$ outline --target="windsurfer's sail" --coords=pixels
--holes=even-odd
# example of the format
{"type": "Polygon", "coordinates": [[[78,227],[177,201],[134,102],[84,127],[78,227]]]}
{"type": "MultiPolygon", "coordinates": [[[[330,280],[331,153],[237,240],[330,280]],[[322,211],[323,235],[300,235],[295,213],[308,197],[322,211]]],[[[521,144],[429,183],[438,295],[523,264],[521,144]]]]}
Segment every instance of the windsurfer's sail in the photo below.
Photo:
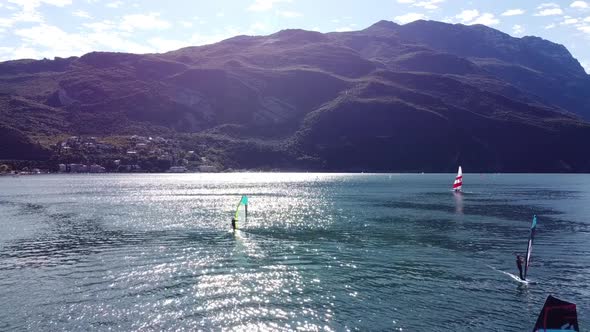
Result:
{"type": "Polygon", "coordinates": [[[544,332],[568,330],[573,331],[579,331],[579,325],[578,327],[576,304],[561,300],[549,295],[539,315],[533,330],[533,332],[544,332]]]}
{"type": "Polygon", "coordinates": [[[248,198],[246,195],[243,195],[240,200],[238,204],[236,209],[234,218],[235,220],[235,227],[237,230],[238,226],[238,221],[240,221],[240,216],[243,210],[243,220],[245,221],[247,220],[247,216],[248,198]],[[240,209],[243,205],[245,209],[240,209]]]}
{"type": "Polygon", "coordinates": [[[462,178],[462,170],[461,166],[459,166],[457,175],[453,184],[453,187],[452,187],[454,191],[461,191],[463,181],[462,178]]]}
{"type": "Polygon", "coordinates": [[[527,249],[525,258],[524,275],[524,280],[526,280],[527,274],[529,267],[530,260],[532,252],[532,247],[536,228],[537,220],[536,214],[535,216],[534,214],[532,224],[530,230],[530,234],[527,249]]]}

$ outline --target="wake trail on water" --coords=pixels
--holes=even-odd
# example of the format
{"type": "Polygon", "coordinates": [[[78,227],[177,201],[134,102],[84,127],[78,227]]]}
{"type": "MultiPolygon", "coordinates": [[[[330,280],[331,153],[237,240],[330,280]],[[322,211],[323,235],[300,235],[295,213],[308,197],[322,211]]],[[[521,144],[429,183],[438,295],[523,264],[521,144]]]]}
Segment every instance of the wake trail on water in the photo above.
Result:
{"type": "Polygon", "coordinates": [[[450,192],[453,193],[462,194],[466,194],[470,195],[471,194],[481,194],[484,192],[468,191],[463,190],[459,192],[454,191],[453,189],[449,189],[450,192]]]}
{"type": "Polygon", "coordinates": [[[504,271],[498,269],[492,266],[488,265],[485,265],[488,267],[492,269],[493,270],[508,276],[512,278],[514,280],[520,283],[528,285],[529,284],[535,284],[537,283],[531,280],[523,280],[517,275],[504,271]]]}

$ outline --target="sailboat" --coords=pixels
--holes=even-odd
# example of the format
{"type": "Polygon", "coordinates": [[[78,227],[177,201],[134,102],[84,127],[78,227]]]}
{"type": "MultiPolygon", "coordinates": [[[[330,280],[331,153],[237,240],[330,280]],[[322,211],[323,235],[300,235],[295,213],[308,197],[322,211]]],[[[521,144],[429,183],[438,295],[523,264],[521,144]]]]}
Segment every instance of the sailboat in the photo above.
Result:
{"type": "Polygon", "coordinates": [[[576,305],[570,302],[564,301],[549,295],[539,315],[533,330],[533,332],[558,331],[566,330],[573,331],[580,331],[578,323],[576,305]]]}
{"type": "Polygon", "coordinates": [[[534,214],[532,224],[530,229],[530,233],[525,257],[525,261],[523,279],[526,280],[530,262],[530,260],[532,252],[532,248],[535,232],[536,230],[537,218],[534,214]]]}
{"type": "Polygon", "coordinates": [[[453,184],[452,189],[456,192],[461,192],[462,184],[463,183],[462,176],[462,170],[461,166],[459,166],[457,175],[453,184]]]}
{"type": "Polygon", "coordinates": [[[240,215],[242,215],[243,213],[244,221],[247,221],[247,217],[248,197],[245,195],[243,195],[240,200],[238,204],[235,212],[234,219],[233,219],[235,223],[234,228],[236,231],[238,228],[238,223],[240,220],[240,215]],[[240,209],[243,205],[245,209],[240,209]]]}

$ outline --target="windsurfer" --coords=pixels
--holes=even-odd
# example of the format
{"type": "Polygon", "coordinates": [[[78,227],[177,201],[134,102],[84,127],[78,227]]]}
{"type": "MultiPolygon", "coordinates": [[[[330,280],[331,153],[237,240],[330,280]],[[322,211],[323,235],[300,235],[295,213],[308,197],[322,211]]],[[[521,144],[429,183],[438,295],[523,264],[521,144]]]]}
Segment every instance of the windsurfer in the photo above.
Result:
{"type": "Polygon", "coordinates": [[[516,258],[516,262],[519,272],[519,276],[521,280],[526,280],[523,277],[523,258],[519,255],[517,253],[516,258]]]}
{"type": "Polygon", "coordinates": [[[462,170],[461,166],[459,166],[457,175],[453,184],[452,189],[456,192],[461,192],[462,186],[462,170]]]}
{"type": "Polygon", "coordinates": [[[236,208],[236,210],[231,222],[232,228],[235,231],[238,227],[238,221],[240,220],[240,207],[244,205],[244,219],[241,219],[241,220],[246,222],[248,213],[247,209],[248,203],[248,197],[245,195],[243,195],[240,200],[236,208]]]}

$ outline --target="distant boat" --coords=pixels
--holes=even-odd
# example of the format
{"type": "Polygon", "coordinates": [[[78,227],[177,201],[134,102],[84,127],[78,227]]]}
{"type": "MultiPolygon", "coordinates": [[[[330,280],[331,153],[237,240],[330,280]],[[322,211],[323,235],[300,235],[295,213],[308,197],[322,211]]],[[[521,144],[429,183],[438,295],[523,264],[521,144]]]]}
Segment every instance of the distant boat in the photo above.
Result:
{"type": "Polygon", "coordinates": [[[564,301],[549,295],[539,315],[533,330],[533,332],[558,331],[566,330],[573,331],[580,331],[578,323],[576,305],[570,302],[564,301]]]}
{"type": "Polygon", "coordinates": [[[459,166],[457,175],[453,184],[453,185],[452,189],[456,192],[461,192],[463,180],[462,179],[462,170],[461,166],[459,166]]]}

